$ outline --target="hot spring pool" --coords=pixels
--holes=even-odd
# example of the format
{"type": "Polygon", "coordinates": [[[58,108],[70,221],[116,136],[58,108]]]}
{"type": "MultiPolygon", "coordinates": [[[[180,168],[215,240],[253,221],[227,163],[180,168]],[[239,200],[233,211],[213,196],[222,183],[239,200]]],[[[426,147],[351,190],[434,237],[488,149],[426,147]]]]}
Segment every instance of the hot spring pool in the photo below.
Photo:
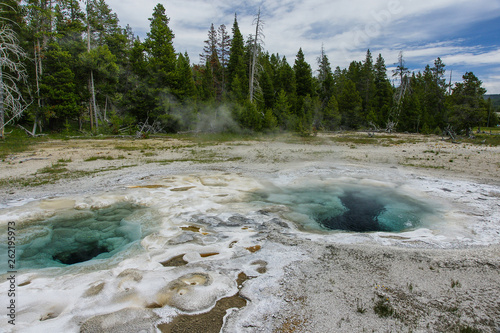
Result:
{"type": "Polygon", "coordinates": [[[95,210],[82,210],[70,209],[57,212],[55,216],[45,220],[26,223],[21,224],[17,229],[17,269],[30,268],[61,267],[100,259],[107,259],[137,243],[146,234],[141,222],[148,219],[147,209],[127,203],[117,203],[106,208],[95,210]]]}
{"type": "Polygon", "coordinates": [[[255,200],[268,204],[283,205],[288,208],[288,212],[284,213],[284,217],[296,223],[300,229],[307,231],[337,231],[360,232],[398,232],[407,231],[421,227],[426,227],[429,217],[437,215],[435,208],[429,203],[413,198],[409,194],[400,192],[393,188],[377,186],[342,184],[328,185],[275,188],[265,191],[260,191],[255,194],[255,200]]]}

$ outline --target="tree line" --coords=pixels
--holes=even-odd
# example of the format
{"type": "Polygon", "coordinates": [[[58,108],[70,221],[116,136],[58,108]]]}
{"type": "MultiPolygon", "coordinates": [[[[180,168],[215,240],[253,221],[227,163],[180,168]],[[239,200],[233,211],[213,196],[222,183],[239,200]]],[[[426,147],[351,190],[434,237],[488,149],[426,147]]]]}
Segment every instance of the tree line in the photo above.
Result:
{"type": "Polygon", "coordinates": [[[34,135],[42,131],[61,131],[77,125],[80,130],[123,132],[143,128],[167,132],[190,131],[234,131],[245,129],[256,131],[288,130],[309,133],[320,130],[331,131],[342,129],[377,129],[426,133],[441,133],[444,128],[469,131],[474,126],[492,126],[498,123],[491,102],[484,100],[485,91],[480,80],[471,72],[464,73],[462,82],[452,86],[445,76],[445,64],[438,58],[422,72],[411,73],[405,65],[403,54],[399,55],[396,69],[389,74],[382,54],[375,57],[367,50],[365,60],[351,62],[348,68],[333,67],[322,48],[314,68],[305,59],[303,50],[299,49],[291,64],[286,57],[266,52],[262,42],[264,25],[259,11],[255,20],[255,32],[246,38],[241,34],[236,14],[230,31],[225,25],[210,25],[200,58],[202,63],[192,65],[189,54],[176,51],[173,43],[175,35],[169,26],[169,18],[163,5],[158,3],[149,19],[151,28],[142,42],[129,26],[121,27],[117,16],[104,0],[29,0],[23,2],[8,0],[1,3],[0,56],[0,126],[3,134],[4,124],[16,122],[23,125],[27,132],[34,135]],[[397,86],[393,84],[391,78],[397,79],[397,86]],[[11,44],[19,49],[8,49],[11,44]]]}

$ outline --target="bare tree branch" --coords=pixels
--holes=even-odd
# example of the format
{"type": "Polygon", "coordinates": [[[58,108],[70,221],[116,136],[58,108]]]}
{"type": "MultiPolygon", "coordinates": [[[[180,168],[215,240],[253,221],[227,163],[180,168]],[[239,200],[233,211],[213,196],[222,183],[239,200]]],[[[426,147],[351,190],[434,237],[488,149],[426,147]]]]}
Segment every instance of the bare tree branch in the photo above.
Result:
{"type": "Polygon", "coordinates": [[[4,129],[7,124],[20,117],[28,106],[18,85],[26,82],[27,78],[26,70],[22,61],[27,56],[23,49],[19,46],[19,42],[14,31],[4,25],[0,26],[0,137],[4,138],[4,129]],[[5,123],[6,116],[11,118],[5,123]]]}

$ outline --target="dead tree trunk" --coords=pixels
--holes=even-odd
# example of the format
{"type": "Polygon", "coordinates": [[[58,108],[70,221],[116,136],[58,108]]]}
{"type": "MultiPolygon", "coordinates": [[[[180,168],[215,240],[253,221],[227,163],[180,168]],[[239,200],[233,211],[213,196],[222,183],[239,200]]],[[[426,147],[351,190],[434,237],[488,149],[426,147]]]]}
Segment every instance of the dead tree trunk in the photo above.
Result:
{"type": "MultiPolygon", "coordinates": [[[[93,133],[94,127],[94,116],[95,118],[95,126],[97,129],[97,115],[95,115],[96,110],[95,107],[95,97],[94,88],[93,71],[92,69],[89,78],[89,83],[88,87],[90,95],[89,104],[89,113],[91,125],[91,130],[93,133]]],[[[91,45],[91,35],[89,15],[89,10],[90,8],[89,1],[87,0],[86,4],[87,16],[87,52],[90,53],[91,45]]]]}
{"type": "Polygon", "coordinates": [[[5,112],[4,109],[4,90],[2,70],[2,65],[0,62],[0,138],[4,138],[4,126],[5,128],[4,121],[5,112]]]}
{"type": "Polygon", "coordinates": [[[262,32],[262,24],[260,8],[254,22],[256,26],[255,34],[253,42],[252,58],[251,63],[250,69],[249,86],[249,98],[253,103],[254,97],[254,92],[256,83],[257,69],[257,58],[259,50],[259,43],[263,35],[262,32]]]}
{"type": "Polygon", "coordinates": [[[400,80],[400,85],[396,91],[394,95],[394,99],[395,105],[389,114],[386,130],[388,133],[397,128],[402,107],[402,103],[405,96],[408,92],[410,88],[410,78],[408,77],[409,71],[407,67],[405,67],[405,62],[403,58],[403,54],[401,51],[398,56],[398,61],[396,69],[393,72],[393,76],[399,76],[400,80]]]}
{"type": "Polygon", "coordinates": [[[42,131],[41,121],[40,117],[40,113],[42,108],[42,99],[40,95],[40,79],[43,75],[43,71],[41,51],[40,39],[38,38],[34,47],[35,74],[36,87],[37,103],[37,108],[35,112],[35,120],[33,126],[33,131],[32,129],[33,136],[36,136],[37,129],[40,127],[40,131],[42,131]]]}

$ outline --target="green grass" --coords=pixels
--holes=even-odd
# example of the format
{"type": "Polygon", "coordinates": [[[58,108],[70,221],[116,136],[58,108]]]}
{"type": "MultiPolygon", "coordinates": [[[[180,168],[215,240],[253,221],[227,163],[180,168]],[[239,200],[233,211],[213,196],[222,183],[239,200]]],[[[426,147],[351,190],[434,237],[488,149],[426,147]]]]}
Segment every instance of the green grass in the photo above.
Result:
{"type": "Polygon", "coordinates": [[[44,174],[49,174],[51,175],[64,173],[68,171],[69,170],[62,165],[63,164],[53,164],[52,166],[48,166],[37,170],[37,173],[44,174]]]}
{"type": "Polygon", "coordinates": [[[48,140],[44,137],[34,138],[28,137],[24,131],[20,129],[7,127],[6,132],[4,139],[0,139],[0,159],[5,159],[9,155],[13,154],[20,153],[30,150],[34,144],[48,140]],[[13,131],[10,133],[8,132],[13,131]]]}
{"type": "Polygon", "coordinates": [[[236,157],[224,158],[219,156],[215,156],[213,157],[200,157],[186,158],[172,159],[150,160],[145,161],[146,164],[152,164],[157,163],[161,165],[166,165],[177,162],[189,162],[201,164],[205,164],[225,162],[230,162],[239,161],[243,159],[242,157],[236,157]]]}
{"type": "Polygon", "coordinates": [[[374,311],[379,317],[384,318],[394,315],[395,312],[394,309],[388,300],[380,297],[379,298],[375,303],[374,308],[373,306],[374,311]]]}
{"type": "Polygon", "coordinates": [[[4,179],[0,180],[0,188],[7,187],[34,187],[49,184],[54,184],[63,179],[76,179],[91,176],[102,172],[119,170],[137,166],[138,165],[130,165],[115,167],[114,166],[90,171],[78,170],[69,170],[65,168],[55,168],[52,166],[40,169],[35,173],[33,177],[22,177],[10,179],[4,179]]]}
{"type": "Polygon", "coordinates": [[[474,133],[475,138],[473,139],[465,139],[462,141],[469,143],[477,145],[488,146],[499,146],[500,144],[500,133],[497,133],[493,135],[480,133],[481,134],[478,134],[474,133]]]}
{"type": "Polygon", "coordinates": [[[368,145],[372,145],[391,146],[405,144],[415,144],[426,140],[426,136],[422,136],[418,138],[414,137],[410,137],[402,138],[394,135],[386,134],[376,134],[372,137],[370,137],[365,133],[348,133],[340,136],[330,137],[330,141],[341,143],[351,144],[368,145]]]}
{"type": "Polygon", "coordinates": [[[121,145],[117,145],[113,148],[117,150],[130,151],[139,151],[145,149],[144,146],[129,146],[121,145]]]}
{"type": "Polygon", "coordinates": [[[100,160],[115,160],[115,158],[111,156],[92,156],[84,160],[86,162],[100,160]]]}
{"type": "Polygon", "coordinates": [[[367,309],[364,306],[360,300],[361,299],[356,299],[356,303],[357,311],[358,313],[363,314],[365,313],[367,309]]]}
{"type": "MultiPolygon", "coordinates": [[[[495,134],[500,134],[500,127],[481,127],[481,132],[483,132],[495,134]]],[[[474,134],[477,133],[478,128],[476,127],[472,129],[472,130],[474,134]]]]}
{"type": "Polygon", "coordinates": [[[400,163],[400,165],[410,167],[422,168],[433,169],[445,169],[445,167],[443,166],[425,165],[420,165],[409,163],[400,163]]]}
{"type": "Polygon", "coordinates": [[[366,137],[361,136],[357,135],[344,135],[346,136],[332,137],[330,139],[331,141],[340,143],[361,144],[378,144],[378,139],[376,138],[366,136],[366,137]]]}

